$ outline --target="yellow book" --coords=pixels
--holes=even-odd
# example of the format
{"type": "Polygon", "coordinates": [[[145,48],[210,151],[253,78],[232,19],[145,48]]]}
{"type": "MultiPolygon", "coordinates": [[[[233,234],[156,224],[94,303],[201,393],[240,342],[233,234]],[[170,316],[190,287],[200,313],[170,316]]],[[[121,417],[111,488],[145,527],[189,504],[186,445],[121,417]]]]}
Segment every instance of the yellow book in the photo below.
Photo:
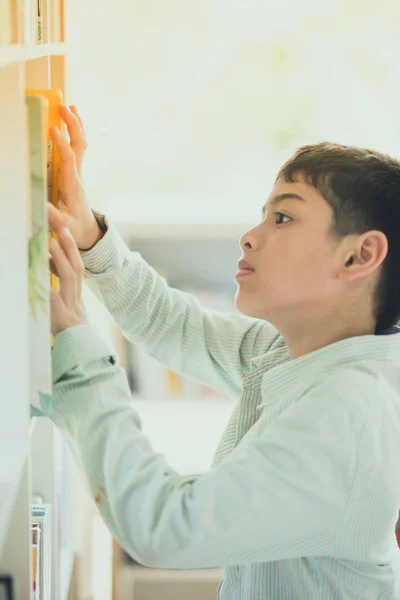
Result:
{"type": "Polygon", "coordinates": [[[166,369],[167,386],[168,394],[177,397],[181,396],[181,376],[175,372],[170,369],[166,369]]]}

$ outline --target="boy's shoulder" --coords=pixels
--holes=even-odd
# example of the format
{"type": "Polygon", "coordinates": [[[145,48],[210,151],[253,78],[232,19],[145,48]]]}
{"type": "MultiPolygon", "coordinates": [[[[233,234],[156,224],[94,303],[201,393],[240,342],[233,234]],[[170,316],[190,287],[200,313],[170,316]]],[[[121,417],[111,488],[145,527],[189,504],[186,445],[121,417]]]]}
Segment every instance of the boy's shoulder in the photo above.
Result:
{"type": "Polygon", "coordinates": [[[382,410],[387,410],[388,404],[397,405],[400,419],[400,365],[372,359],[361,359],[350,361],[346,364],[334,364],[329,371],[325,372],[323,378],[317,378],[308,388],[303,396],[305,401],[319,401],[326,405],[340,406],[344,412],[350,412],[356,414],[375,415],[382,414],[382,410]]]}

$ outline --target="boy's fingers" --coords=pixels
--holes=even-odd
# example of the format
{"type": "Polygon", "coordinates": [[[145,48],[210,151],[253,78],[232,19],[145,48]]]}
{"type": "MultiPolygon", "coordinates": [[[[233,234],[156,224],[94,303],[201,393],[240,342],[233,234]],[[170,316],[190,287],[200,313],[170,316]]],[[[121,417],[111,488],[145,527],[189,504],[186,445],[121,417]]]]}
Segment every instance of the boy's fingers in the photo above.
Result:
{"type": "Polygon", "coordinates": [[[61,132],[56,126],[52,126],[50,130],[50,134],[52,139],[56,146],[60,157],[60,161],[62,162],[66,180],[70,179],[73,180],[76,170],[75,154],[70,145],[65,137],[61,132]]]}
{"type": "Polygon", "coordinates": [[[51,228],[55,231],[57,231],[64,227],[68,226],[68,217],[64,214],[59,211],[54,205],[49,202],[47,205],[48,222],[51,228]]]}
{"type": "Polygon", "coordinates": [[[76,244],[71,234],[67,228],[62,228],[64,229],[60,230],[59,237],[60,244],[75,274],[77,278],[77,285],[78,289],[80,291],[84,272],[84,268],[80,253],[76,244]]]}
{"type": "Polygon", "coordinates": [[[64,106],[60,108],[60,114],[67,126],[68,133],[70,140],[70,145],[74,152],[79,155],[83,153],[86,146],[86,142],[83,130],[80,121],[76,115],[69,107],[64,106]]]}
{"type": "Polygon", "coordinates": [[[50,271],[52,274],[59,278],[59,274],[56,266],[53,260],[51,258],[49,261],[50,271]]]}
{"type": "Polygon", "coordinates": [[[73,306],[76,300],[77,294],[77,276],[63,249],[55,238],[52,238],[49,243],[51,258],[57,270],[60,281],[60,294],[62,298],[67,306],[73,306]]]}
{"type": "Polygon", "coordinates": [[[84,125],[81,117],[76,106],[72,105],[69,108],[76,117],[78,120],[85,139],[85,146],[86,144],[86,135],[84,125]]]}

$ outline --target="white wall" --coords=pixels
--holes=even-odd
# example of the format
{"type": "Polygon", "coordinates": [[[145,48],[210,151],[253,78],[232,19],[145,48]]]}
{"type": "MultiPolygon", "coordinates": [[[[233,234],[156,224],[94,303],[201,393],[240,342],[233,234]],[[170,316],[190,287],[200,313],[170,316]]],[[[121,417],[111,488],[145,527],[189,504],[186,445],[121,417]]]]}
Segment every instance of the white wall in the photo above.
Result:
{"type": "Polygon", "coordinates": [[[398,103],[400,78],[398,32],[400,4],[395,0],[361,2],[357,0],[329,2],[283,0],[201,0],[117,0],[113,3],[85,0],[71,12],[74,39],[69,67],[69,98],[80,107],[87,129],[89,145],[86,167],[86,186],[94,202],[111,214],[146,221],[178,221],[247,222],[259,219],[259,210],[269,191],[276,170],[297,145],[323,139],[369,146],[397,154],[400,136],[398,103]]]}

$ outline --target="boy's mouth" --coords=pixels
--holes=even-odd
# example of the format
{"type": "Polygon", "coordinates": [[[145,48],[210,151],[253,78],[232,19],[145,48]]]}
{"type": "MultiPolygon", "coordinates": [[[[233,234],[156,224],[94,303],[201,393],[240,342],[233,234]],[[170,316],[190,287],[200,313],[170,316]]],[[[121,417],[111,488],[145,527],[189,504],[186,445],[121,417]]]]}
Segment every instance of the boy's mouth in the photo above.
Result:
{"type": "Polygon", "coordinates": [[[235,278],[242,277],[250,274],[254,272],[255,270],[248,262],[243,259],[238,262],[238,270],[235,276],[235,278]]]}

